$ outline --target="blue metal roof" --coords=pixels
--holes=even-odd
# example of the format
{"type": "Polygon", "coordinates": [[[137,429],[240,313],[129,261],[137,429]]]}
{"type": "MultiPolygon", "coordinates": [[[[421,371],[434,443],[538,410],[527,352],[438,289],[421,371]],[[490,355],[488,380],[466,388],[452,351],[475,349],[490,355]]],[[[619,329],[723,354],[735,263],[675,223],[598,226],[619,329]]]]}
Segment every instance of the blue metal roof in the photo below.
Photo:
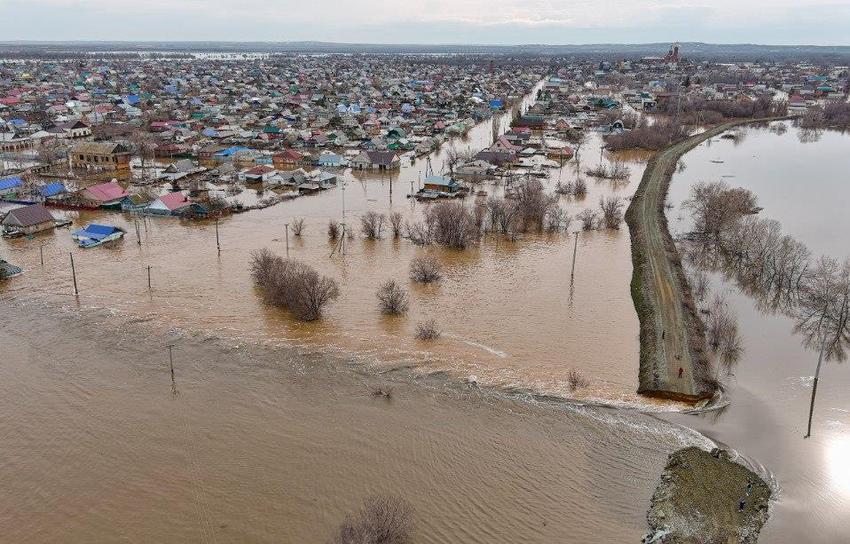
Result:
{"type": "Polygon", "coordinates": [[[249,151],[250,149],[246,147],[238,146],[234,146],[215,153],[216,156],[229,156],[241,151],[249,151]]]}
{"type": "Polygon", "coordinates": [[[43,197],[51,197],[65,192],[66,188],[62,182],[52,182],[42,187],[40,192],[43,197]]]}
{"type": "Polygon", "coordinates": [[[9,177],[11,178],[0,179],[0,190],[4,190],[22,186],[23,182],[20,177],[9,177]]]}
{"type": "Polygon", "coordinates": [[[92,224],[87,225],[87,226],[72,233],[74,235],[80,236],[81,235],[88,238],[96,240],[100,240],[122,229],[110,225],[92,224]]]}

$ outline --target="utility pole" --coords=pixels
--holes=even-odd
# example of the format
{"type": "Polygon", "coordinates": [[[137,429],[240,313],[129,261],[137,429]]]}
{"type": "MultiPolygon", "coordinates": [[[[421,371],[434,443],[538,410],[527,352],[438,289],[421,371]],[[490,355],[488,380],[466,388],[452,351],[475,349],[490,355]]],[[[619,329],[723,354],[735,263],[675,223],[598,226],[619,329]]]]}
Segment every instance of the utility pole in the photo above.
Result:
{"type": "Polygon", "coordinates": [[[820,371],[823,359],[824,352],[826,344],[826,338],[824,338],[821,345],[818,361],[814,378],[810,406],[807,429],[807,434],[803,437],[808,439],[811,435],[811,431],[815,398],[818,385],[820,371]]]}
{"type": "Polygon", "coordinates": [[[571,283],[574,277],[576,258],[577,248],[577,244],[580,233],[578,230],[575,234],[574,248],[572,261],[571,278],[571,283]]]}
{"type": "MultiPolygon", "coordinates": [[[[827,343],[827,338],[824,334],[822,341],[816,371],[814,376],[811,400],[810,403],[810,410],[808,420],[807,433],[804,438],[811,437],[811,429],[816,393],[819,380],[819,376],[827,343]]],[[[846,314],[848,302],[848,296],[845,292],[845,294],[839,314],[839,324],[844,321],[846,314]]],[[[827,311],[825,307],[819,321],[818,327],[818,331],[820,331],[824,316],[827,311]]],[[[840,331],[836,331],[836,335],[835,342],[839,340],[838,335],[840,331]]]]}
{"type": "Polygon", "coordinates": [[[346,227],[345,216],[346,212],[345,207],[345,194],[346,182],[344,179],[341,186],[342,196],[342,226],[341,251],[341,255],[344,256],[345,254],[345,247],[346,227]]]}
{"type": "Polygon", "coordinates": [[[134,221],[135,225],[135,229],[137,236],[137,243],[140,247],[141,245],[140,232],[138,222],[138,217],[136,217],[134,221]]]}
{"type": "Polygon", "coordinates": [[[151,265],[149,265],[145,268],[147,268],[147,280],[149,292],[152,288],[151,283],[151,265]]]}
{"type": "Polygon", "coordinates": [[[78,289],[76,276],[75,272],[75,268],[73,256],[73,253],[69,253],[70,257],[70,261],[72,270],[72,274],[74,289],[74,295],[78,297],[78,289]]]}
{"type": "Polygon", "coordinates": [[[288,231],[289,233],[288,227],[288,223],[286,223],[285,226],[285,231],[286,251],[286,258],[289,259],[289,236],[288,231]]]}
{"type": "Polygon", "coordinates": [[[176,386],[175,380],[175,376],[173,362],[173,344],[167,344],[169,356],[170,373],[172,382],[173,391],[176,386]]]}
{"type": "Polygon", "coordinates": [[[42,267],[44,266],[43,249],[44,245],[43,243],[39,245],[40,255],[40,263],[42,267]]]}
{"type": "Polygon", "coordinates": [[[221,250],[220,246],[219,229],[219,222],[217,217],[215,221],[215,226],[216,242],[218,254],[220,257],[221,250]]]}

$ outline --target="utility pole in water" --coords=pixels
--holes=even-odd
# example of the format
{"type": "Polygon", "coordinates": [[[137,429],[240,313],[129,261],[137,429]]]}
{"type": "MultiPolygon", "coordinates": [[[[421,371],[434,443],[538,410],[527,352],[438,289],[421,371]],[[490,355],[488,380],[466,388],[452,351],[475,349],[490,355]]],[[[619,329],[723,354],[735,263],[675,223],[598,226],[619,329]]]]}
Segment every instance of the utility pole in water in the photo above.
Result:
{"type": "Polygon", "coordinates": [[[78,297],[78,289],[76,276],[75,272],[75,268],[73,256],[73,253],[69,253],[72,272],[73,283],[74,287],[74,295],[78,297]]]}
{"type": "Polygon", "coordinates": [[[43,249],[44,245],[43,243],[39,245],[40,255],[40,263],[42,267],[44,266],[43,249]]]}
{"type": "Polygon", "coordinates": [[[169,357],[169,362],[171,379],[172,383],[172,394],[175,395],[177,394],[175,375],[173,363],[173,352],[172,352],[174,344],[169,343],[167,345],[169,357]]]}
{"type": "Polygon", "coordinates": [[[578,230],[575,234],[574,248],[572,260],[571,279],[571,284],[574,277],[576,258],[577,248],[577,244],[580,233],[578,230]]]}
{"type": "Polygon", "coordinates": [[[221,248],[220,248],[219,227],[219,222],[217,217],[215,221],[215,226],[216,242],[218,254],[220,257],[221,248]]]}
{"type": "Polygon", "coordinates": [[[149,265],[145,268],[147,268],[147,278],[148,288],[149,292],[152,288],[151,283],[151,265],[149,265]]]}
{"type": "Polygon", "coordinates": [[[812,394],[810,404],[810,409],[808,418],[807,433],[803,438],[809,438],[811,435],[811,430],[814,407],[819,378],[819,375],[823,359],[824,352],[826,345],[826,338],[824,338],[821,345],[817,366],[813,382],[812,394]]]}
{"type": "Polygon", "coordinates": [[[138,217],[136,217],[134,222],[135,224],[135,229],[137,236],[137,242],[138,246],[141,246],[140,232],[138,222],[138,217]]]}
{"type": "Polygon", "coordinates": [[[285,233],[286,253],[286,258],[289,259],[289,236],[288,231],[289,233],[288,227],[288,223],[286,223],[285,226],[285,233]]]}

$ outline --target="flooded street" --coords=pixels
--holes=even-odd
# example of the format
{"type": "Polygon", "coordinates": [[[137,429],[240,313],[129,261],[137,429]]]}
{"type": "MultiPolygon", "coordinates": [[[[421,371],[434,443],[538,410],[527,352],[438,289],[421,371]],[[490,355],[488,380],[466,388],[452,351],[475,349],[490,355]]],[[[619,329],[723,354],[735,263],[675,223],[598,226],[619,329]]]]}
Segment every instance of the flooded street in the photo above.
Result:
{"type": "MultiPolygon", "coordinates": [[[[847,513],[850,508],[850,406],[846,395],[850,382],[847,364],[828,362],[821,373],[811,438],[804,439],[817,352],[804,349],[800,336],[793,333],[794,320],[781,314],[767,314],[731,280],[714,273],[710,292],[723,294],[738,319],[745,352],[734,371],[729,390],[730,406],[721,412],[699,416],[664,416],[738,450],[773,471],[780,486],[779,500],[759,542],[841,542],[847,539],[847,513]]],[[[842,260],[850,257],[845,234],[850,226],[845,208],[850,196],[846,175],[850,166],[850,135],[824,131],[817,142],[791,126],[783,135],[765,128],[746,128],[738,142],[717,138],[682,157],[686,168],[672,178],[669,200],[675,207],[669,212],[671,231],[681,233],[689,229],[689,212],[680,208],[693,182],[726,180],[730,186],[747,188],[757,194],[762,217],[779,220],[785,233],[806,244],[814,256],[825,254],[842,260]]]]}
{"type": "MultiPolygon", "coordinates": [[[[0,508],[1,540],[56,542],[164,541],[325,542],[342,518],[373,493],[394,493],[412,502],[419,541],[553,542],[569,537],[585,541],[637,541],[645,530],[645,509],[667,454],[686,445],[712,446],[700,434],[635,412],[535,401],[523,391],[567,395],[566,375],[574,367],[591,381],[578,396],[663,410],[671,407],[636,397],[637,324],[628,289],[631,271],[628,230],[581,232],[573,282],[570,272],[577,222],[569,233],[526,235],[513,242],[493,236],[469,251],[416,247],[407,240],[351,240],[344,256],[332,255],[325,231],[330,218],[342,219],[343,193],[340,188],[225,219],[219,225],[222,253],[216,253],[214,224],[153,217],[140,225],[141,245],[137,245],[132,217],[113,212],[58,212],[80,225],[96,220],[124,227],[129,233],[117,247],[80,250],[73,245],[67,230],[1,242],[4,255],[25,268],[25,275],[2,286],[0,302],[17,317],[0,331],[3,350],[0,435],[6,445],[0,475],[8,487],[0,508]],[[286,254],[284,223],[305,217],[305,234],[290,237],[289,254],[340,280],[342,295],[318,323],[303,323],[261,303],[248,274],[249,252],[264,247],[286,254]],[[445,280],[437,287],[410,286],[411,312],[391,320],[378,314],[374,292],[380,282],[392,277],[406,284],[410,259],[433,252],[444,265],[445,280]],[[438,318],[444,337],[427,346],[413,339],[415,323],[425,318],[438,318]],[[177,396],[171,391],[165,343],[174,342],[177,396]],[[68,252],[74,253],[80,296],[74,298],[68,252]],[[392,387],[392,400],[372,397],[375,387],[392,387]],[[487,388],[461,385],[470,375],[487,388]],[[152,291],[147,291],[147,265],[152,265],[152,291]]],[[[401,211],[410,222],[419,218],[425,205],[404,197],[423,174],[424,160],[385,177],[346,173],[345,210],[350,225],[365,211],[401,211]]],[[[586,207],[596,208],[601,194],[630,195],[642,173],[642,162],[630,160],[631,180],[615,184],[588,179],[588,195],[579,202],[563,197],[561,205],[573,215],[586,207]]],[[[477,149],[489,143],[490,123],[482,123],[460,144],[477,149]]],[[[576,177],[574,162],[551,171],[546,190],[576,177]]],[[[594,134],[584,148],[583,169],[600,161],[600,138],[594,134]]],[[[481,189],[500,195],[501,185],[485,184],[481,189]]],[[[438,171],[446,146],[431,159],[438,171]]]]}
{"type": "MultiPolygon", "coordinates": [[[[344,171],[345,186],[284,202],[266,209],[228,217],[219,224],[222,255],[216,253],[215,224],[183,222],[172,218],[148,218],[140,228],[142,241],[138,246],[131,216],[112,212],[59,212],[81,225],[94,220],[123,227],[128,233],[116,249],[79,250],[66,230],[0,243],[7,257],[26,269],[26,279],[8,286],[9,292],[54,301],[66,300],[73,292],[68,252],[74,252],[82,305],[128,316],[151,318],[184,330],[211,331],[223,337],[282,345],[316,347],[383,368],[399,366],[418,368],[422,373],[445,372],[463,380],[473,375],[481,384],[558,395],[571,395],[565,379],[570,368],[582,371],[591,383],[579,396],[611,403],[648,404],[633,393],[637,389],[638,324],[629,293],[630,266],[628,229],[581,232],[576,251],[575,277],[570,277],[577,219],[568,233],[522,235],[516,242],[494,235],[465,252],[435,246],[423,248],[387,233],[381,241],[361,238],[359,216],[371,209],[386,214],[399,210],[409,222],[417,221],[428,204],[405,197],[424,175],[426,163],[422,158],[412,165],[406,159],[401,171],[384,175],[344,171]],[[279,255],[286,255],[285,224],[302,217],[306,225],[302,236],[289,235],[289,256],[309,263],[320,272],[336,278],[343,287],[340,298],[329,307],[322,322],[303,324],[281,310],[265,306],[252,286],[248,268],[251,251],[267,247],[279,255]],[[411,311],[403,318],[385,318],[378,312],[375,290],[386,279],[397,280],[410,289],[411,311]],[[420,287],[407,279],[410,260],[424,253],[434,254],[443,264],[445,279],[438,286],[420,287]],[[341,220],[344,204],[346,221],[358,232],[355,240],[347,241],[345,255],[334,254],[326,233],[329,219],[341,220]],[[416,322],[435,317],[444,334],[438,342],[425,344],[413,339],[416,322]],[[153,290],[147,291],[147,265],[151,266],[153,290]],[[40,266],[39,244],[43,244],[45,267],[40,266]]],[[[573,218],[584,208],[598,209],[600,196],[612,194],[629,197],[641,175],[644,163],[632,159],[630,180],[622,182],[600,181],[587,177],[588,193],[581,201],[562,196],[560,204],[573,218]]],[[[478,125],[455,146],[477,150],[490,144],[490,121],[478,125]]],[[[570,161],[543,180],[547,191],[576,177],[576,161],[570,161]]],[[[592,133],[582,151],[582,170],[599,163],[601,138],[592,133]]],[[[502,180],[478,185],[490,195],[501,195],[502,180]]],[[[441,170],[449,143],[431,158],[435,171],[441,170]]],[[[247,189],[238,198],[250,203],[254,190],[247,189]]]]}

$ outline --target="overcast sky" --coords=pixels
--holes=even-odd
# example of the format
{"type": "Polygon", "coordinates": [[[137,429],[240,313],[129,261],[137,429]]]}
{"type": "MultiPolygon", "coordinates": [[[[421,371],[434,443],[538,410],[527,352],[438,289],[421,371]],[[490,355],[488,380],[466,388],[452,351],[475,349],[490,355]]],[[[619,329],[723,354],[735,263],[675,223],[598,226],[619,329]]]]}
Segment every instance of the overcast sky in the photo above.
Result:
{"type": "Polygon", "coordinates": [[[4,22],[0,40],[135,40],[294,41],[307,40],[368,43],[549,44],[695,41],[730,43],[850,45],[850,0],[447,0],[218,0],[0,0],[0,21],[4,22]]]}

